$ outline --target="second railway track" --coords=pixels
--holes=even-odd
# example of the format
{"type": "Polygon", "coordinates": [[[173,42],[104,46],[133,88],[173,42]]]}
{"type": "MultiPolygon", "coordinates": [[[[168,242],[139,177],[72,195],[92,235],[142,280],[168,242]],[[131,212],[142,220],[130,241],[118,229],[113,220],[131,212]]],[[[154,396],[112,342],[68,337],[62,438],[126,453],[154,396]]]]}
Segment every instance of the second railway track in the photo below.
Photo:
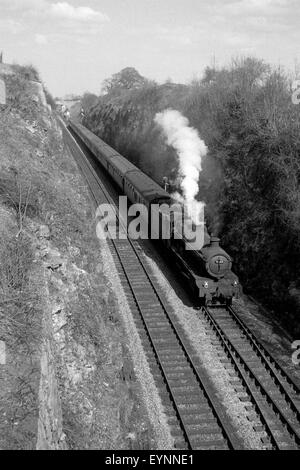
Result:
{"type": "MultiPolygon", "coordinates": [[[[139,331],[152,373],[155,379],[174,439],[176,448],[183,449],[242,449],[244,445],[219,399],[213,386],[182,326],[166,299],[165,295],[140,253],[138,243],[126,237],[108,241],[136,326],[139,331]]],[[[204,309],[203,313],[215,337],[216,347],[220,347],[235,375],[237,390],[243,390],[249,403],[249,415],[258,429],[264,430],[266,435],[265,448],[276,449],[299,449],[299,425],[298,390],[290,379],[272,362],[272,358],[257,344],[251,332],[246,329],[245,325],[239,324],[234,311],[223,309],[204,309]],[[251,359],[255,360],[261,362],[251,366],[251,359]]],[[[97,206],[102,203],[115,204],[76,140],[65,128],[66,137],[81,170],[88,182],[91,193],[97,206]]],[[[119,220],[120,228],[126,236],[126,229],[119,220]]]]}
{"type": "Polygon", "coordinates": [[[298,387],[291,377],[286,373],[257,340],[253,334],[241,320],[232,308],[216,307],[202,309],[209,324],[213,329],[225,355],[236,371],[240,386],[248,395],[249,402],[253,408],[260,416],[272,448],[284,450],[300,449],[300,397],[298,387]]]}

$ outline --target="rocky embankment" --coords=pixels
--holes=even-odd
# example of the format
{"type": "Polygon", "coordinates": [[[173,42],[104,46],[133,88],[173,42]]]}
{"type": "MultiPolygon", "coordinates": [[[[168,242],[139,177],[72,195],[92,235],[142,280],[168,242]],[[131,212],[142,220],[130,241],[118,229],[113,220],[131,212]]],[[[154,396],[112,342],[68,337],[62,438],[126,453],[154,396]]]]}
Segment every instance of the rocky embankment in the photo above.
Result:
{"type": "Polygon", "coordinates": [[[82,449],[103,448],[110,449],[154,447],[153,435],[141,394],[140,386],[135,376],[115,297],[104,270],[94,224],[94,210],[84,181],[64,144],[54,115],[47,104],[42,84],[31,77],[26,68],[5,66],[0,67],[0,77],[6,85],[6,105],[0,105],[0,350],[0,449],[82,449]]]}

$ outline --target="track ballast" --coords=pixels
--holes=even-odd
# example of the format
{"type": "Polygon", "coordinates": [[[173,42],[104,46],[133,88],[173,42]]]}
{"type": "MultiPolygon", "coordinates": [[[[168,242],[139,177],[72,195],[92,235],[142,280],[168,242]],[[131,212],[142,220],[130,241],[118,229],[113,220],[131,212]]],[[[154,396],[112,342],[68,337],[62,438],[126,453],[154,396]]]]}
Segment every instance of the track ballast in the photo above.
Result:
{"type": "MultiPolygon", "coordinates": [[[[137,328],[139,332],[150,367],[161,397],[175,443],[177,449],[243,449],[243,443],[231,422],[193,347],[150,269],[145,262],[140,251],[140,245],[126,236],[126,228],[119,219],[119,228],[124,234],[124,239],[107,240],[137,328]]],[[[215,336],[215,345],[224,356],[225,360],[234,370],[237,392],[244,394],[244,399],[249,405],[249,415],[253,421],[253,427],[259,431],[264,430],[267,436],[264,443],[265,448],[276,449],[299,449],[300,440],[299,415],[299,390],[292,378],[288,376],[264,348],[231,308],[203,308],[202,312],[215,336]]],[[[79,144],[65,128],[64,130],[68,143],[87,182],[96,206],[102,203],[116,205],[96,173],[79,144]]]]}

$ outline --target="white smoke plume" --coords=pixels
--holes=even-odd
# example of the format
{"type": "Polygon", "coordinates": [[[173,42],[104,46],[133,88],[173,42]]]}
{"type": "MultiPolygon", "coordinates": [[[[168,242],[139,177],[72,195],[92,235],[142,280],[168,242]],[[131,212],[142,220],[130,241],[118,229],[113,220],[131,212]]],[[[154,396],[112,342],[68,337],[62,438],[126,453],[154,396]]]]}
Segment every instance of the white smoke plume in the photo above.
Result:
{"type": "Polygon", "coordinates": [[[198,185],[199,175],[202,169],[202,159],[207,153],[208,149],[204,142],[200,137],[196,129],[190,127],[188,119],[176,110],[168,109],[160,113],[156,113],[155,122],[161,126],[167,139],[167,144],[173,147],[177,153],[179,161],[179,171],[182,179],[181,184],[181,188],[183,192],[185,203],[190,216],[196,221],[199,219],[199,211],[203,213],[204,203],[196,200],[199,189],[198,185]]]}

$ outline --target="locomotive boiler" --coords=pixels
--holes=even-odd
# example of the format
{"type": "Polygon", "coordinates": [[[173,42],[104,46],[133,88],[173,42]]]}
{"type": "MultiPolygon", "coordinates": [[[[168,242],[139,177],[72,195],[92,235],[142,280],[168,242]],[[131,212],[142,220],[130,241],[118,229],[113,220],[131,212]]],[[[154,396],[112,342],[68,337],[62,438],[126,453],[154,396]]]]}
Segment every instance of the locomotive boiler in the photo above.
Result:
{"type": "MultiPolygon", "coordinates": [[[[220,247],[220,240],[215,237],[211,237],[204,227],[204,243],[201,249],[188,249],[189,240],[183,235],[177,238],[172,235],[172,222],[171,217],[168,222],[170,226],[171,237],[168,239],[157,237],[167,253],[171,261],[177,268],[201,304],[209,305],[218,304],[230,304],[233,298],[239,296],[239,283],[238,278],[232,271],[232,260],[228,253],[220,247]]],[[[77,122],[70,120],[69,127],[73,132],[86,146],[97,160],[106,170],[118,186],[122,194],[126,195],[132,204],[137,203],[144,204],[150,213],[151,205],[171,205],[175,202],[167,192],[147,175],[85,127],[77,122]]]]}

